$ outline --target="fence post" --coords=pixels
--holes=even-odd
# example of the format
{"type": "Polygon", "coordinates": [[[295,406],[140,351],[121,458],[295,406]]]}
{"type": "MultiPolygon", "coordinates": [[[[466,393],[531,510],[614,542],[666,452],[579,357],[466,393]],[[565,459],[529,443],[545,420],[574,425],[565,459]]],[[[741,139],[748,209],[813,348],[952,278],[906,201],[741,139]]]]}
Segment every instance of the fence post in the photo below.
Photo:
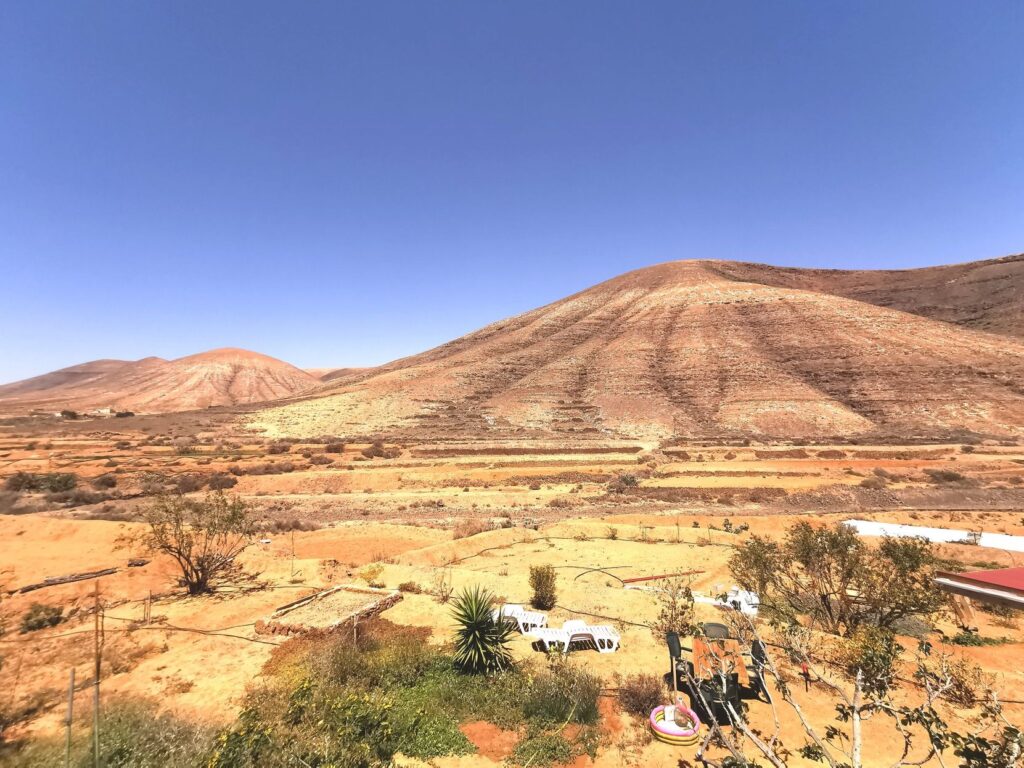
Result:
{"type": "Polygon", "coordinates": [[[94,768],[100,768],[100,737],[99,733],[100,723],[99,709],[100,705],[101,644],[100,636],[101,632],[100,614],[99,583],[97,579],[94,588],[94,680],[93,713],[93,746],[94,768]]]}
{"type": "Polygon", "coordinates": [[[70,768],[71,762],[72,734],[75,681],[75,669],[73,666],[70,671],[68,692],[67,709],[65,722],[66,724],[65,768],[70,768]]]}

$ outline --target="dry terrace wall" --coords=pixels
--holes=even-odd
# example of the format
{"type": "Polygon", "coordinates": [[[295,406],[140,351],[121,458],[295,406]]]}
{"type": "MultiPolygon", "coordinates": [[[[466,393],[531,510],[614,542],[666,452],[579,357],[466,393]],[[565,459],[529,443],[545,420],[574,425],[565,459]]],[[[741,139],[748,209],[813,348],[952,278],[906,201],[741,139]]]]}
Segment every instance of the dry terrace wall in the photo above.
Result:
{"type": "Polygon", "coordinates": [[[340,585],[278,608],[268,619],[256,621],[255,628],[256,634],[293,635],[316,629],[332,629],[349,627],[358,622],[378,615],[401,601],[403,597],[401,592],[349,585],[340,585]],[[338,602],[338,598],[349,598],[336,607],[336,613],[332,609],[332,604],[338,602]]]}

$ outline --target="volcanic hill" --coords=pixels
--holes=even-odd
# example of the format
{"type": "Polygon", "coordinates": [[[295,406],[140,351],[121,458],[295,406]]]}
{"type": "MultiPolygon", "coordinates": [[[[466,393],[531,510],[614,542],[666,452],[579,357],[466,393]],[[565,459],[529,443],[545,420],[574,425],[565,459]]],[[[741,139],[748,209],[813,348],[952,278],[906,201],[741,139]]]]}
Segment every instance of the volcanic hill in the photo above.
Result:
{"type": "Polygon", "coordinates": [[[246,350],[226,348],[214,350],[169,361],[154,357],[131,362],[106,360],[87,363],[0,387],[0,412],[18,412],[31,409],[48,410],[62,409],[87,410],[106,407],[143,412],[165,412],[191,410],[216,406],[242,405],[278,399],[311,389],[318,381],[314,376],[278,359],[246,350]]]}
{"type": "Polygon", "coordinates": [[[314,395],[254,413],[249,424],[272,435],[350,435],[386,433],[458,438],[492,435],[647,438],[732,436],[803,437],[886,435],[937,437],[972,432],[994,435],[1024,435],[1024,344],[1021,319],[1024,259],[1014,258],[894,273],[782,269],[760,265],[713,261],[671,262],[631,272],[536,310],[498,322],[429,351],[324,384],[314,395]],[[1001,330],[1002,334],[978,331],[973,326],[1001,330]]]}

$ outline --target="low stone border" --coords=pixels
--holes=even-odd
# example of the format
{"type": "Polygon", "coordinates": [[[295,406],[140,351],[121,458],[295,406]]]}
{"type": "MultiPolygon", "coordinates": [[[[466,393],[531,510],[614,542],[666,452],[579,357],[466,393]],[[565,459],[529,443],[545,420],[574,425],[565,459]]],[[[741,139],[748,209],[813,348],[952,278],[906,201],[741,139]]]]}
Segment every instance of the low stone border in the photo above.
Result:
{"type": "Polygon", "coordinates": [[[346,627],[376,616],[403,600],[403,594],[397,591],[347,584],[333,587],[277,608],[268,619],[256,621],[254,629],[257,634],[290,636],[313,630],[331,630],[346,627]],[[375,597],[361,607],[324,626],[310,626],[300,623],[287,621],[284,617],[296,610],[338,591],[357,593],[375,597]]]}

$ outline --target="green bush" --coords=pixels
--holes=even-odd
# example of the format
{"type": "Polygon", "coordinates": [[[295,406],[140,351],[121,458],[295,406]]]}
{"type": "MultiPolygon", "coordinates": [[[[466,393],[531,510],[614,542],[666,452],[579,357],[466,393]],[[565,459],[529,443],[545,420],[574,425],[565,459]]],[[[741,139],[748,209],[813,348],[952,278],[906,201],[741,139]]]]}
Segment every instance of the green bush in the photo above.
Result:
{"type": "Polygon", "coordinates": [[[466,676],[457,671],[452,655],[426,642],[427,631],[396,626],[379,619],[361,624],[356,641],[350,633],[309,633],[278,648],[267,668],[266,683],[248,694],[244,711],[233,727],[220,734],[209,766],[220,768],[288,768],[303,764],[347,768],[385,768],[396,751],[421,760],[472,753],[474,747],[458,729],[461,721],[482,719],[513,730],[524,724],[523,706],[528,680],[524,674],[514,670],[489,676],[466,676]]]}
{"type": "Polygon", "coordinates": [[[575,756],[572,746],[562,735],[551,733],[542,733],[534,736],[529,736],[518,743],[511,757],[512,762],[517,765],[527,766],[548,766],[567,763],[575,756]]]}
{"type": "Polygon", "coordinates": [[[524,706],[524,712],[528,718],[544,723],[560,725],[567,722],[586,724],[596,723],[599,717],[598,700],[602,688],[600,679],[560,657],[556,657],[549,669],[536,676],[524,706]]]}
{"type": "MultiPolygon", "coordinates": [[[[106,768],[192,768],[204,765],[213,741],[213,731],[190,720],[183,720],[168,714],[156,714],[156,705],[142,699],[116,698],[105,703],[103,710],[103,721],[100,733],[100,764],[106,768]]],[[[22,744],[16,752],[3,754],[2,764],[10,768],[47,768],[64,764],[64,739],[46,739],[22,744]]],[[[72,743],[72,765],[81,768],[93,765],[93,744],[91,731],[80,731],[75,734],[72,743]]]]}
{"type": "Polygon", "coordinates": [[[950,639],[951,643],[959,646],[976,647],[998,645],[1004,644],[1008,641],[1003,638],[986,638],[975,632],[961,631],[950,639]]]}
{"type": "Polygon", "coordinates": [[[891,631],[877,627],[868,625],[859,628],[847,643],[845,651],[845,661],[846,671],[851,677],[855,677],[858,671],[862,673],[865,689],[870,695],[881,697],[886,694],[894,679],[901,649],[891,631]]]}
{"type": "MultiPolygon", "coordinates": [[[[274,650],[258,685],[247,692],[241,713],[232,725],[216,734],[169,716],[156,716],[147,703],[131,702],[105,707],[101,743],[101,765],[112,767],[294,768],[303,765],[337,768],[389,768],[398,752],[426,762],[445,755],[469,755],[475,748],[458,729],[461,722],[481,720],[527,733],[512,760],[533,766],[564,762],[596,748],[597,728],[586,725],[571,737],[557,730],[568,720],[585,723],[596,721],[597,680],[562,663],[536,677],[542,688],[560,691],[561,711],[531,705],[532,720],[527,713],[527,703],[539,697],[527,672],[515,669],[487,676],[460,674],[449,651],[426,642],[429,632],[421,628],[399,627],[377,618],[359,625],[358,633],[322,631],[295,637],[274,650]],[[586,693],[588,678],[593,681],[593,694],[586,693]]],[[[61,764],[64,744],[57,739],[24,745],[9,764],[14,768],[41,768],[61,764]]],[[[87,732],[74,742],[74,765],[84,768],[92,763],[87,732]]]]}
{"type": "Polygon", "coordinates": [[[63,613],[60,607],[34,602],[23,616],[20,625],[22,634],[59,625],[63,619],[63,613]]]}
{"type": "Polygon", "coordinates": [[[531,605],[540,610],[550,610],[555,607],[557,599],[556,575],[554,567],[548,565],[530,567],[529,580],[530,586],[533,591],[531,599],[531,605]]]}

